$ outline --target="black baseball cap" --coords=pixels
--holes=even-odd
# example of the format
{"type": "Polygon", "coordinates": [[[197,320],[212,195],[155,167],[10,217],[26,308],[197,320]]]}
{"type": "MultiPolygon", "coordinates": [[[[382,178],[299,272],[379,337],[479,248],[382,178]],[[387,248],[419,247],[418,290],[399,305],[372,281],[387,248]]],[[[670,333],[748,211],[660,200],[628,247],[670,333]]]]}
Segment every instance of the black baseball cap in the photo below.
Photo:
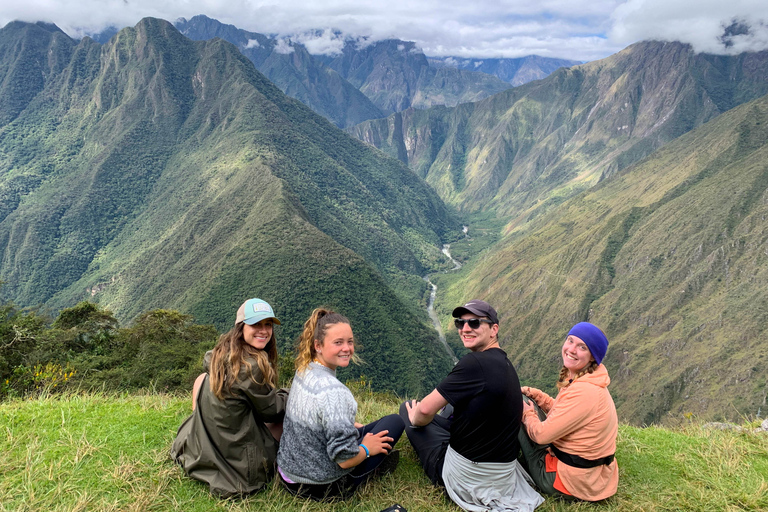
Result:
{"type": "Polygon", "coordinates": [[[475,298],[462,306],[457,307],[453,310],[452,315],[454,318],[458,318],[467,313],[473,314],[482,317],[486,317],[492,321],[495,325],[499,323],[497,314],[494,308],[484,301],[476,299],[475,298]]]}

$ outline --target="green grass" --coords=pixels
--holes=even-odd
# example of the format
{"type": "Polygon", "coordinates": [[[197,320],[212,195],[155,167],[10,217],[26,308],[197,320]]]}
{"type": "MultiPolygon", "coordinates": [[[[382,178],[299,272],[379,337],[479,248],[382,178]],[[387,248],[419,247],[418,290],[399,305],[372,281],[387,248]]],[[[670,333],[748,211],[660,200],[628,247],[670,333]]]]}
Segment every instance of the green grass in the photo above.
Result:
{"type": "MultiPolygon", "coordinates": [[[[205,486],[186,477],[167,455],[178,425],[190,412],[190,397],[151,393],[127,395],[81,394],[8,401],[0,403],[0,511],[66,510],[155,510],[378,511],[396,502],[413,511],[460,511],[423,474],[408,441],[403,438],[398,446],[401,451],[401,464],[393,474],[368,484],[353,498],[345,503],[325,504],[295,499],[274,483],[265,491],[241,500],[222,501],[210,496],[205,486]]],[[[693,424],[679,429],[620,427],[617,456],[621,474],[618,495],[597,506],[605,511],[698,510],[768,510],[768,435],[707,430],[693,424]]],[[[363,386],[352,387],[359,402],[359,421],[369,421],[396,410],[400,400],[393,396],[372,393],[363,386]]],[[[549,499],[538,509],[545,511],[593,510],[595,504],[567,503],[549,499]]]]}

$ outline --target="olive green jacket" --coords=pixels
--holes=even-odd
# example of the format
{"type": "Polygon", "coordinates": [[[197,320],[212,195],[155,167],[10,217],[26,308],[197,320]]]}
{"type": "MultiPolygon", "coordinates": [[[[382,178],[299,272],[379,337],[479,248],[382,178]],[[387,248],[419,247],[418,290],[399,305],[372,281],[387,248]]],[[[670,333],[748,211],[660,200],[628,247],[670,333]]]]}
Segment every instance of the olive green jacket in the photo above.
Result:
{"type": "MultiPolygon", "coordinates": [[[[287,389],[275,389],[263,384],[258,384],[251,379],[246,366],[242,364],[238,378],[232,387],[231,395],[221,401],[211,391],[207,375],[199,392],[195,410],[181,425],[171,449],[171,457],[180,464],[189,477],[209,484],[212,494],[225,498],[257,491],[273,478],[278,445],[265,423],[279,423],[283,421],[288,393],[287,389]]],[[[255,360],[250,360],[254,378],[258,381],[263,378],[255,360]]],[[[208,373],[211,356],[210,350],[204,357],[204,371],[208,373]]]]}

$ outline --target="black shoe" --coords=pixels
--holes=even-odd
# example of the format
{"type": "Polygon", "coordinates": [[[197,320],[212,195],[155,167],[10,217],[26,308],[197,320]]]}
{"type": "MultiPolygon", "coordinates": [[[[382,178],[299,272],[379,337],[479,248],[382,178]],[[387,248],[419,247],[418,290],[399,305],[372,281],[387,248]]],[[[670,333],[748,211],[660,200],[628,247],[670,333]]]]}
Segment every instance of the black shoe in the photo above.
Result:
{"type": "Polygon", "coordinates": [[[407,509],[398,504],[395,504],[391,506],[379,512],[407,512],[407,509]]]}
{"type": "MultiPolygon", "coordinates": [[[[383,460],[379,466],[375,470],[375,475],[380,477],[391,473],[395,470],[399,463],[400,457],[400,451],[395,449],[390,452],[383,460]]],[[[391,509],[394,510],[399,510],[397,509],[391,509]]]]}

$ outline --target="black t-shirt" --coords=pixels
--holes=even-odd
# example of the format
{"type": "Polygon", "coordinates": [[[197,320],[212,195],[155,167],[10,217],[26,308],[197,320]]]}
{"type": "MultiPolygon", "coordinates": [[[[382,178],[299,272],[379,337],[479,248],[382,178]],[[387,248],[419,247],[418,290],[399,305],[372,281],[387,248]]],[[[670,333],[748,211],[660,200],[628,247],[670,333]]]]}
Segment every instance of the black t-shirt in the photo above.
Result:
{"type": "Polygon", "coordinates": [[[450,431],[450,446],[465,458],[475,462],[511,462],[517,458],[520,448],[518,437],[522,415],[522,398],[518,376],[512,364],[508,359],[505,352],[499,348],[493,348],[485,351],[468,353],[460,360],[449,374],[437,387],[438,392],[454,407],[454,416],[450,431]]]}

